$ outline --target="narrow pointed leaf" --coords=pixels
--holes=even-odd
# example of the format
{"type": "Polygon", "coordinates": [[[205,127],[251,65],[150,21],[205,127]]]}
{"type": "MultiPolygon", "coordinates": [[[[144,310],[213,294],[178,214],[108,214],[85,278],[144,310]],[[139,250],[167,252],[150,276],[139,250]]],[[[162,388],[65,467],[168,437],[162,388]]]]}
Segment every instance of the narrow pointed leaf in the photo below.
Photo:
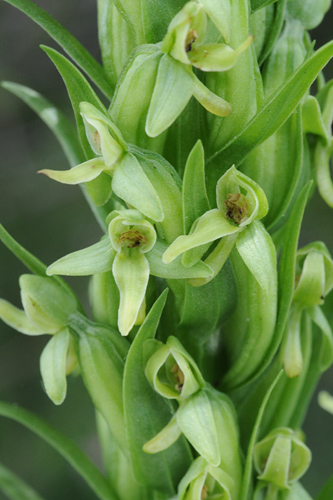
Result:
{"type": "Polygon", "coordinates": [[[244,159],[251,151],[274,133],[288,118],[295,109],[313,81],[314,81],[318,74],[333,56],[333,42],[330,42],[317,51],[300,66],[287,83],[278,88],[269,98],[265,104],[237,137],[233,139],[225,146],[210,157],[207,162],[207,169],[212,169],[212,164],[218,165],[214,172],[210,172],[210,180],[214,186],[221,175],[231,164],[240,165],[244,159]]]}
{"type": "Polygon", "coordinates": [[[266,6],[276,2],[278,0],[251,0],[251,11],[253,12],[266,6]]]}
{"type": "Polygon", "coordinates": [[[284,370],[281,370],[268,389],[263,400],[259,409],[253,430],[251,436],[250,442],[248,448],[246,457],[245,466],[241,490],[239,500],[252,500],[252,485],[251,487],[253,464],[253,458],[254,448],[259,436],[260,427],[267,404],[272,393],[275,387],[281,378],[284,370]]]}
{"type": "Polygon", "coordinates": [[[169,127],[176,119],[183,110],[193,94],[194,86],[194,80],[193,76],[183,64],[177,61],[166,53],[162,58],[159,64],[155,85],[148,112],[146,124],[146,133],[151,137],[156,137],[169,127]]]}
{"type": "Polygon", "coordinates": [[[161,222],[164,217],[162,206],[158,195],[147,176],[144,172],[140,164],[134,155],[130,153],[126,153],[118,163],[113,174],[112,185],[113,192],[127,203],[133,206],[143,214],[156,221],[161,222]]]}
{"type": "MultiPolygon", "coordinates": [[[[34,90],[24,86],[11,82],[2,82],[2,86],[7,90],[11,92],[23,100],[30,108],[34,110],[55,135],[61,145],[65,155],[72,167],[84,162],[85,158],[83,150],[75,128],[65,115],[50,102],[40,94],[34,90]]],[[[104,223],[107,213],[104,209],[96,208],[94,198],[88,196],[89,191],[83,184],[80,187],[90,207],[103,230],[106,227],[104,223]]],[[[106,202],[109,196],[108,196],[98,207],[106,202]]]]}
{"type": "Polygon", "coordinates": [[[63,456],[72,467],[76,470],[98,497],[102,500],[119,500],[109,483],[99,470],[91,461],[87,456],[71,439],[64,435],[42,419],[27,411],[16,406],[4,402],[0,402],[0,416],[12,419],[26,427],[39,436],[63,456]]]}
{"type": "Polygon", "coordinates": [[[86,135],[85,128],[82,117],[80,113],[80,102],[85,101],[92,104],[104,113],[105,109],[99,98],[97,96],[88,82],[77,68],[65,57],[55,50],[49,47],[43,46],[41,47],[50,58],[58,70],[65,83],[73,108],[75,115],[80,140],[87,159],[95,158],[95,155],[90,146],[86,135]]]}
{"type": "Polygon", "coordinates": [[[113,90],[111,86],[107,80],[103,69],[100,65],[80,43],[76,38],[51,16],[37,5],[29,0],[4,0],[23,12],[43,28],[70,56],[86,73],[102,91],[107,97],[111,98],[113,90]]]}
{"type": "Polygon", "coordinates": [[[28,106],[35,111],[38,115],[52,131],[58,140],[71,166],[74,166],[84,161],[84,157],[80,143],[74,126],[62,112],[40,94],[34,90],[25,86],[12,82],[3,81],[1,86],[23,100],[28,106]]]}
{"type": "Polygon", "coordinates": [[[0,463],[0,490],[6,494],[10,500],[43,500],[41,496],[36,492],[26,483],[22,479],[0,463]]]}
{"type": "Polygon", "coordinates": [[[101,241],[87,248],[74,252],[63,257],[52,264],[47,269],[47,274],[51,276],[52,275],[81,276],[92,275],[106,272],[112,269],[113,260],[116,253],[113,249],[108,238],[103,238],[101,241]]]}
{"type": "Polygon", "coordinates": [[[145,341],[154,337],[166,299],[167,292],[164,291],[147,315],[130,348],[125,365],[124,380],[124,404],[125,420],[128,440],[135,476],[139,482],[157,490],[164,492],[170,496],[174,495],[178,484],[191,463],[191,454],[184,438],[180,437],[170,448],[155,455],[150,455],[141,450],[144,444],[158,434],[163,427],[168,424],[173,415],[172,406],[152,389],[144,373],[144,357],[143,346],[145,341]],[[154,474],[149,473],[154,470],[154,474]]]}
{"type": "Polygon", "coordinates": [[[204,151],[202,143],[199,139],[190,153],[186,163],[183,181],[182,195],[183,209],[183,225],[184,233],[188,234],[194,221],[210,209],[206,189],[205,180],[204,157],[204,151]]]}
{"type": "Polygon", "coordinates": [[[70,337],[69,330],[66,328],[52,337],[45,347],[41,355],[40,364],[41,373],[44,386],[46,392],[55,405],[59,405],[63,402],[66,396],[67,389],[66,370],[66,360],[70,337]]]}

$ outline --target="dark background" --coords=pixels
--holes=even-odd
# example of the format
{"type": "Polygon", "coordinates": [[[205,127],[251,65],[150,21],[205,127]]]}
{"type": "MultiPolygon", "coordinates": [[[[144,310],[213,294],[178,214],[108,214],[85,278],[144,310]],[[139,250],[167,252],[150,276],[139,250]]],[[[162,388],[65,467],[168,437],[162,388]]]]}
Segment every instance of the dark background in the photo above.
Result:
{"type": "MultiPolygon", "coordinates": [[[[33,112],[19,100],[0,88],[0,222],[19,242],[47,264],[66,254],[95,242],[101,233],[78,187],[63,186],[35,173],[42,168],[59,169],[67,168],[67,162],[52,134],[33,112]]],[[[32,338],[16,333],[1,322],[0,327],[0,399],[14,402],[44,417],[83,447],[92,458],[99,463],[99,451],[94,432],[94,414],[80,378],[70,377],[67,399],[61,407],[55,408],[43,392],[39,371],[39,355],[49,336],[32,338]]],[[[60,75],[38,45],[45,44],[58,49],[57,44],[27,17],[1,0],[0,5],[0,79],[13,81],[32,87],[47,97],[71,116],[71,109],[60,75]]],[[[48,500],[87,500],[95,497],[63,459],[38,438],[17,424],[0,418],[0,460],[30,482],[48,500]]],[[[313,463],[303,482],[313,495],[333,471],[333,417],[320,409],[314,396],[304,426],[308,444],[313,452],[313,463]]],[[[38,0],[37,4],[44,8],[76,36],[96,58],[100,60],[97,38],[95,1],[86,0],[38,0]]],[[[302,245],[318,239],[325,241],[333,254],[332,212],[315,193],[307,209],[302,231],[302,245]]],[[[0,296],[20,307],[18,277],[27,270],[0,244],[0,296]]],[[[311,35],[317,40],[317,48],[331,38],[333,13],[332,7],[323,24],[311,35]]],[[[86,305],[87,278],[69,280],[86,305]]],[[[322,377],[320,388],[333,392],[333,368],[322,377]]],[[[324,70],[327,78],[333,77],[333,63],[324,70]]]]}

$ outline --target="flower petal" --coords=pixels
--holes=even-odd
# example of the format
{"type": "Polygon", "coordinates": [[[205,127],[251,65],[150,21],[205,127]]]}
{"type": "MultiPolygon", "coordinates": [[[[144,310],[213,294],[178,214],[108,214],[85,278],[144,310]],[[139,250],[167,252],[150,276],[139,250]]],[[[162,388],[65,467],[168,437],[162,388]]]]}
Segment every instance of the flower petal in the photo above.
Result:
{"type": "Polygon", "coordinates": [[[44,386],[46,393],[54,403],[54,404],[59,405],[64,401],[67,391],[66,370],[67,351],[69,346],[70,336],[69,330],[66,328],[61,331],[52,337],[45,347],[41,355],[40,362],[40,368],[44,386]]]}
{"type": "Polygon", "coordinates": [[[32,323],[23,310],[19,309],[10,303],[3,299],[0,299],[0,318],[8,325],[17,331],[24,334],[32,336],[45,334],[42,330],[40,330],[32,323]]]}
{"type": "Polygon", "coordinates": [[[81,276],[92,275],[106,272],[112,269],[112,265],[115,253],[108,238],[102,238],[101,241],[84,249],[71,253],[61,258],[49,266],[46,273],[51,276],[55,274],[59,275],[74,276],[81,276]]]}
{"type": "Polygon", "coordinates": [[[90,181],[94,179],[100,175],[106,168],[106,166],[103,160],[99,158],[95,158],[76,166],[69,170],[63,171],[57,171],[46,169],[44,169],[37,172],[41,173],[52,179],[57,181],[61,183],[73,185],[81,183],[90,181]]]}
{"type": "Polygon", "coordinates": [[[127,256],[123,250],[117,254],[114,260],[112,269],[115,280],[120,293],[120,302],[118,314],[118,324],[119,330],[122,335],[127,335],[135,324],[142,303],[144,299],[149,277],[149,265],[147,260],[143,254],[137,249],[132,249],[127,256]]]}
{"type": "MultiPolygon", "coordinates": [[[[239,228],[228,222],[224,214],[218,209],[214,209],[207,212],[195,222],[195,228],[193,232],[188,235],[180,236],[172,243],[163,255],[163,262],[167,264],[173,260],[182,253],[198,247],[202,247],[208,243],[210,243],[224,236],[239,232],[239,228]]],[[[199,260],[207,248],[204,248],[203,252],[197,252],[193,254],[192,265],[199,260]]]]}

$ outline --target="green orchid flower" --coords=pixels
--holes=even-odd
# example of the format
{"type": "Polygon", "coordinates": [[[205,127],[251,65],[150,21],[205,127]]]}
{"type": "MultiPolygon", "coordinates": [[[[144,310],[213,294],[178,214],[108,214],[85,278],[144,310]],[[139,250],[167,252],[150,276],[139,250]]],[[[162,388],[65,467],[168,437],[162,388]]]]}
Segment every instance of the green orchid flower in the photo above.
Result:
{"type": "Polygon", "coordinates": [[[77,364],[73,341],[68,328],[68,318],[77,311],[77,303],[74,297],[52,278],[30,275],[22,275],[19,280],[21,291],[21,297],[24,310],[19,309],[5,300],[0,298],[0,318],[7,324],[19,332],[31,336],[37,336],[45,334],[53,335],[43,350],[40,359],[40,369],[44,387],[47,394],[56,405],[60,405],[66,397],[67,387],[66,376],[72,372],[77,364]]]}
{"type": "Polygon", "coordinates": [[[270,494],[267,498],[275,498],[274,493],[280,490],[286,490],[290,489],[291,485],[304,475],[310,464],[311,460],[311,452],[307,446],[298,438],[294,431],[288,428],[276,428],[262,440],[256,444],[254,451],[254,461],[256,469],[259,474],[258,478],[267,486],[270,494]]]}
{"type": "Polygon", "coordinates": [[[321,242],[314,242],[297,251],[296,268],[296,281],[292,304],[281,350],[281,357],[287,375],[292,378],[299,376],[302,371],[303,363],[303,358],[301,346],[301,321],[304,314],[308,315],[313,323],[317,325],[323,334],[321,347],[320,364],[323,371],[327,369],[332,363],[333,359],[333,334],[330,326],[320,306],[324,303],[325,296],[330,292],[333,287],[333,261],[327,247],[321,242]]]}
{"type": "Polygon", "coordinates": [[[197,219],[193,224],[189,234],[180,236],[172,243],[163,255],[163,261],[167,264],[171,262],[181,254],[183,254],[182,261],[185,267],[190,267],[200,260],[214,241],[220,240],[218,244],[204,261],[213,269],[214,274],[208,278],[189,281],[194,286],[200,286],[213,279],[221,269],[229,255],[238,237],[246,228],[249,224],[264,217],[268,210],[267,198],[259,185],[232,166],[218,181],[216,189],[217,208],[207,212],[197,219]]]}
{"type": "Polygon", "coordinates": [[[236,63],[239,57],[251,44],[254,38],[250,35],[236,50],[223,43],[204,43],[206,36],[208,17],[212,20],[224,38],[229,40],[230,23],[227,19],[230,15],[230,4],[229,0],[221,2],[217,5],[210,0],[205,0],[199,3],[194,1],[188,2],[170,23],[167,33],[160,46],[163,55],[160,60],[153,91],[148,111],[145,130],[149,137],[156,137],[166,130],[176,119],[184,109],[192,96],[208,111],[218,116],[229,116],[232,112],[232,107],[229,103],[209,90],[192,71],[192,66],[206,72],[222,72],[230,70],[236,63]]]}
{"type": "Polygon", "coordinates": [[[107,218],[108,232],[99,242],[85,249],[70,254],[60,259],[49,266],[47,271],[48,275],[58,274],[76,276],[100,274],[112,270],[113,275],[120,294],[120,301],[118,311],[118,327],[121,335],[127,335],[134,325],[141,324],[145,317],[145,296],[149,278],[149,274],[160,277],[171,279],[186,279],[190,277],[209,276],[213,273],[210,267],[202,262],[190,269],[185,268],[179,260],[170,268],[162,262],[162,255],[167,247],[166,243],[157,239],[156,232],[152,223],[145,219],[142,213],[134,209],[112,211],[107,218]]]}
{"type": "Polygon", "coordinates": [[[86,183],[87,190],[97,207],[105,204],[113,192],[128,204],[136,208],[145,215],[155,221],[162,222],[164,214],[160,199],[155,189],[145,173],[140,163],[140,158],[128,150],[127,145],[124,141],[119,130],[113,123],[109,115],[100,111],[90,103],[82,102],[80,106],[81,113],[86,129],[87,136],[92,149],[97,157],[87,161],[67,171],[56,171],[45,169],[38,171],[61,183],[73,185],[81,183],[86,183]]]}

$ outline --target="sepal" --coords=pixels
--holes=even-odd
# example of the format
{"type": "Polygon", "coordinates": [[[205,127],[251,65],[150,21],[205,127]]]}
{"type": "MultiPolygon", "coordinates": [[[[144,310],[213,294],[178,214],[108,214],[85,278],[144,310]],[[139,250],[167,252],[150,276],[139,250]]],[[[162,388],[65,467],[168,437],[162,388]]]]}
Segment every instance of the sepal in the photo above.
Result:
{"type": "Polygon", "coordinates": [[[153,353],[148,360],[146,365],[145,372],[147,378],[154,389],[157,392],[162,396],[169,399],[176,399],[180,401],[192,395],[205,385],[203,378],[193,358],[189,355],[180,342],[176,337],[169,336],[165,345],[158,341],[154,341],[155,348],[153,353]]]}

